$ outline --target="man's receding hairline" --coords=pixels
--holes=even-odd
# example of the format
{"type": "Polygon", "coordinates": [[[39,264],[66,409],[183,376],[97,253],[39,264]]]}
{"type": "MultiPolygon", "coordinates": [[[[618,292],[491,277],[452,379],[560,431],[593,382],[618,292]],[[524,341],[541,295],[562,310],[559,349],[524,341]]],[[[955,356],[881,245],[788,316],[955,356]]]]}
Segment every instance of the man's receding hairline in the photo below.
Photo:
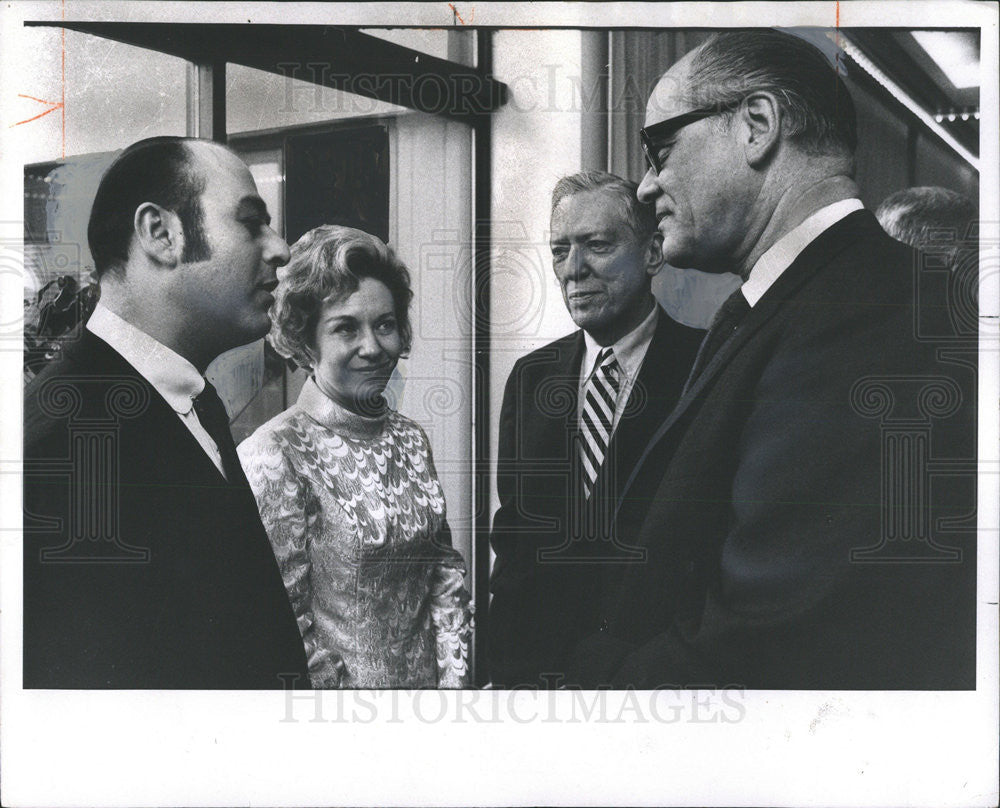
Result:
{"type": "Polygon", "coordinates": [[[691,58],[687,63],[687,69],[684,84],[681,90],[681,97],[690,104],[706,86],[704,80],[698,81],[698,74],[707,67],[703,62],[703,55],[707,49],[707,45],[712,42],[711,38],[700,44],[686,55],[691,58]]]}
{"type": "MultiPolygon", "coordinates": [[[[186,151],[189,171],[195,169],[204,176],[205,164],[199,164],[199,160],[207,162],[212,159],[217,161],[216,167],[224,170],[227,169],[225,155],[233,159],[249,174],[249,170],[242,158],[226,145],[213,141],[201,139],[183,140],[182,144],[186,151]]],[[[235,168],[236,163],[232,163],[235,168]]]]}
{"type": "Polygon", "coordinates": [[[261,197],[252,173],[241,157],[225,144],[202,139],[195,139],[182,142],[188,149],[187,154],[188,158],[186,168],[193,182],[202,188],[198,196],[199,200],[209,191],[212,184],[209,169],[217,170],[227,177],[236,180],[234,170],[238,168],[245,172],[245,178],[249,179],[252,189],[240,195],[233,209],[235,210],[246,201],[258,201],[263,209],[267,210],[266,201],[261,197]],[[227,166],[224,155],[230,156],[234,162],[227,166]],[[210,158],[216,160],[214,164],[209,163],[210,158]],[[199,147],[205,147],[199,155],[199,147]]]}
{"type": "Polygon", "coordinates": [[[550,215],[550,227],[558,209],[568,200],[575,197],[581,197],[588,194],[603,196],[609,203],[606,207],[611,208],[614,212],[618,227],[627,234],[638,241],[652,237],[657,232],[655,228],[648,233],[638,232],[634,226],[628,205],[613,189],[612,185],[606,185],[596,188],[588,188],[572,191],[562,196],[550,215]]]}
{"type": "Polygon", "coordinates": [[[558,202],[552,210],[550,217],[550,221],[555,215],[557,210],[570,199],[590,195],[601,194],[610,197],[612,194],[603,187],[599,188],[588,188],[572,190],[561,196],[558,202]]]}
{"type": "MultiPolygon", "coordinates": [[[[618,195],[613,191],[611,185],[607,185],[595,188],[585,188],[572,190],[563,195],[553,209],[550,218],[554,217],[557,210],[569,199],[589,195],[599,195],[614,203],[614,207],[620,211],[622,201],[618,195]]],[[[623,218],[623,223],[629,226],[628,216],[623,218]]]]}
{"type": "MultiPolygon", "coordinates": [[[[679,99],[684,102],[690,102],[690,79],[695,56],[704,47],[704,42],[683,56],[666,70],[661,73],[653,87],[646,104],[646,118],[648,119],[654,103],[661,95],[659,88],[664,81],[669,81],[674,84],[675,92],[670,95],[672,99],[679,99]]],[[[671,116],[664,114],[662,103],[654,107],[658,117],[657,123],[671,116]]],[[[682,110],[675,114],[682,114],[682,110]]],[[[649,123],[645,125],[653,125],[649,123]]]]}
{"type": "Polygon", "coordinates": [[[202,167],[199,163],[200,156],[194,145],[204,141],[190,140],[182,140],[178,142],[185,154],[184,171],[187,175],[187,179],[191,181],[194,185],[201,188],[198,194],[199,199],[207,188],[207,177],[202,167]]]}

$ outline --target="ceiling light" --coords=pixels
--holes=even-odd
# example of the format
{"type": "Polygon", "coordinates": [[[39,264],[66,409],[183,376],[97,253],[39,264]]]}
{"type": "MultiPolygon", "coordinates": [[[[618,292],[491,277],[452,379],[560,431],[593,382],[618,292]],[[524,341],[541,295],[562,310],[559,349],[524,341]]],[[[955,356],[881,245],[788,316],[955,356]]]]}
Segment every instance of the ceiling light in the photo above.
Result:
{"type": "MultiPolygon", "coordinates": [[[[842,49],[857,65],[871,76],[912,113],[935,133],[978,172],[980,167],[979,159],[957,140],[936,120],[936,116],[928,112],[866,56],[867,55],[839,30],[835,34],[831,32],[828,36],[832,39],[836,36],[836,41],[842,49]]],[[[978,112],[974,115],[978,120],[978,112]]]]}
{"type": "Polygon", "coordinates": [[[912,31],[912,36],[942,71],[956,89],[974,88],[980,86],[980,58],[976,33],[955,31],[912,31]]]}

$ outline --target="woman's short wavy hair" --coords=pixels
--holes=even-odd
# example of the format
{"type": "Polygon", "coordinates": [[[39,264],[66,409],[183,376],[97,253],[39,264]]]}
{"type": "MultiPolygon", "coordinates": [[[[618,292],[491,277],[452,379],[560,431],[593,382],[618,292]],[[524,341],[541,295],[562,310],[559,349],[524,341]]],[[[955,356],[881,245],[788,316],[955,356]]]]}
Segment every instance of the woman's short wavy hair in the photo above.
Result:
{"type": "Polygon", "coordinates": [[[388,246],[378,238],[358,229],[336,225],[321,225],[304,234],[291,248],[289,264],[280,272],[281,278],[275,293],[275,302],[271,312],[273,322],[269,340],[279,354],[310,370],[314,361],[310,351],[321,310],[326,301],[340,299],[357,291],[361,278],[372,278],[383,283],[392,294],[404,355],[409,352],[412,342],[412,329],[409,318],[409,308],[412,297],[409,272],[388,246]]]}

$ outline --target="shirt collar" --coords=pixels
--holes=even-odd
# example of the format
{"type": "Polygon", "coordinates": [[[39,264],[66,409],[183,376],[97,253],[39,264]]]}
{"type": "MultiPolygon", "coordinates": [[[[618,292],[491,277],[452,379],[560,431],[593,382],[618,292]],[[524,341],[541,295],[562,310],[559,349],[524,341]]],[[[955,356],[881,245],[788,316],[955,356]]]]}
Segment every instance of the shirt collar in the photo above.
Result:
{"type": "MultiPolygon", "coordinates": [[[[625,377],[630,378],[637,373],[644,357],[645,351],[655,332],[659,305],[654,302],[652,310],[649,314],[637,327],[610,346],[625,377]]],[[[593,373],[595,362],[603,348],[584,330],[585,352],[583,364],[585,379],[593,373]]]]}
{"type": "Polygon", "coordinates": [[[191,411],[194,397],[201,393],[205,385],[205,378],[189,361],[99,303],[87,323],[87,329],[106,342],[128,362],[139,374],[145,378],[178,414],[185,415],[191,411]]]}
{"type": "Polygon", "coordinates": [[[821,208],[776,242],[757,260],[741,290],[752,308],[780,276],[794,261],[803,250],[824,231],[854,211],[864,209],[861,200],[856,198],[849,198],[821,208]]]}

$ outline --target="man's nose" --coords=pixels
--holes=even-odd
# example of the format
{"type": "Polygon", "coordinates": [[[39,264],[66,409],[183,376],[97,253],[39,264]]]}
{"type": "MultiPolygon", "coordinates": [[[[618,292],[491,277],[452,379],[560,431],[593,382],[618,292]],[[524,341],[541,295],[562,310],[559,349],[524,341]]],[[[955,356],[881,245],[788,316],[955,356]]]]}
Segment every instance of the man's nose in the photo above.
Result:
{"type": "Polygon", "coordinates": [[[586,273],[588,266],[586,259],[585,251],[578,245],[571,245],[567,259],[571,276],[577,278],[586,273]]]}
{"type": "Polygon", "coordinates": [[[657,176],[650,167],[646,172],[641,181],[637,190],[637,197],[640,202],[647,203],[653,202],[659,193],[659,188],[656,181],[657,176]]]}
{"type": "Polygon", "coordinates": [[[264,251],[264,260],[269,264],[277,268],[286,265],[290,259],[290,252],[287,243],[269,226],[267,226],[268,236],[265,242],[264,251]]]}

